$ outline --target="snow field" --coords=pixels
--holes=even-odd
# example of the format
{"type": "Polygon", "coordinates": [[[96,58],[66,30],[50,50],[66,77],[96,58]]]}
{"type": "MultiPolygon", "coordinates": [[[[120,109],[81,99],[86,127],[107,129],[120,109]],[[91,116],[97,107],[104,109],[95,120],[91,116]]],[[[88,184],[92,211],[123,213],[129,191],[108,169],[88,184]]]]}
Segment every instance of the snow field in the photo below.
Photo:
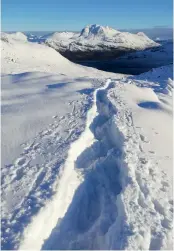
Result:
{"type": "MultiPolygon", "coordinates": [[[[45,242],[42,241],[42,249],[54,250],[57,249],[74,249],[78,248],[83,249],[141,249],[145,250],[158,249],[170,249],[172,246],[172,209],[173,201],[171,195],[171,184],[163,168],[160,164],[156,165],[157,157],[155,156],[156,152],[151,150],[147,152],[143,149],[145,145],[150,145],[155,150],[160,150],[151,144],[144,134],[135,123],[137,119],[134,110],[136,105],[137,109],[144,109],[139,106],[140,101],[155,102],[159,99],[150,89],[144,89],[144,94],[139,87],[134,86],[131,98],[126,102],[125,97],[131,93],[126,90],[125,83],[120,81],[115,82],[109,81],[105,89],[100,89],[96,91],[96,103],[88,114],[87,126],[82,137],[73,144],[85,143],[83,135],[87,132],[87,138],[91,144],[84,144],[78,156],[73,145],[69,152],[69,156],[66,163],[68,168],[75,166],[75,176],[70,170],[61,177],[69,177],[69,182],[65,179],[60,182],[63,183],[64,195],[68,193],[68,202],[64,208],[63,213],[64,217],[58,220],[50,235],[45,242]],[[158,176],[159,182],[155,181],[158,176]],[[134,96],[138,97],[138,101],[134,96]],[[91,118],[91,110],[93,115],[91,118]]],[[[32,239],[27,239],[26,246],[21,246],[24,248],[30,247],[28,243],[32,243],[32,239]]],[[[65,195],[60,202],[66,203],[65,195]]],[[[32,230],[28,228],[32,233],[36,227],[34,224],[32,230]]]]}
{"type": "Polygon", "coordinates": [[[73,64],[48,47],[41,45],[35,45],[19,39],[20,33],[17,40],[8,36],[8,41],[2,40],[3,58],[4,64],[2,81],[2,155],[4,164],[2,168],[2,249],[120,249],[133,250],[172,249],[173,207],[172,180],[172,156],[172,99],[173,93],[172,66],[161,67],[135,77],[130,77],[106,73],[73,64]],[[106,82],[109,75],[110,79],[106,82]]]}

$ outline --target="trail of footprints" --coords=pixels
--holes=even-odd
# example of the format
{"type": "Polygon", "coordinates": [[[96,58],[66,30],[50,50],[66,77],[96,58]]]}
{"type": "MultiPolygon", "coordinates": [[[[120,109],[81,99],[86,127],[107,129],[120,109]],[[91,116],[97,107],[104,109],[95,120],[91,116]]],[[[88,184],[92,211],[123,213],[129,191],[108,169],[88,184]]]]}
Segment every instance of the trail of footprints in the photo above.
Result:
{"type": "MultiPolygon", "coordinates": [[[[134,126],[131,114],[131,111],[127,110],[125,114],[125,118],[123,123],[127,124],[128,131],[125,131],[127,149],[126,147],[127,156],[127,160],[130,164],[133,158],[133,166],[137,162],[135,170],[135,187],[139,189],[137,200],[137,204],[130,200],[130,207],[133,207],[134,212],[137,216],[133,221],[138,228],[140,233],[144,239],[147,234],[145,230],[141,231],[142,222],[137,222],[139,221],[138,217],[139,213],[144,219],[144,223],[146,231],[149,225],[148,232],[150,229],[150,239],[148,236],[150,242],[147,248],[151,250],[153,249],[157,250],[162,248],[166,248],[165,243],[166,239],[172,239],[172,231],[169,231],[172,229],[173,209],[173,200],[168,198],[168,193],[171,188],[167,179],[167,175],[164,171],[160,171],[157,164],[159,163],[160,159],[156,155],[154,151],[149,151],[148,157],[143,150],[143,144],[149,144],[150,142],[145,136],[143,132],[143,128],[137,127],[134,126]],[[134,152],[138,155],[136,161],[136,157],[132,150],[134,148],[134,152]],[[137,152],[136,148],[139,148],[139,151],[137,152]]],[[[117,105],[119,105],[121,110],[125,105],[125,103],[119,100],[119,96],[114,92],[113,95],[117,101],[117,105]]],[[[157,133],[154,131],[156,135],[157,133]]],[[[123,129],[124,131],[124,124],[123,129]]]]}
{"type": "MultiPolygon", "coordinates": [[[[8,170],[8,175],[12,178],[8,180],[8,185],[16,179],[20,178],[18,175],[19,173],[22,178],[22,173],[23,171],[23,176],[27,171],[27,167],[31,167],[31,161],[35,159],[37,155],[44,155],[45,151],[44,150],[48,151],[48,146],[54,144],[53,140],[57,142],[58,144],[63,143],[64,143],[60,134],[60,130],[61,132],[63,127],[64,127],[64,132],[69,134],[76,125],[75,120],[70,116],[72,115],[68,114],[66,119],[65,116],[61,116],[60,118],[56,115],[51,118],[55,119],[53,123],[49,125],[48,129],[42,131],[35,137],[33,142],[24,143],[22,144],[23,150],[22,154],[11,164],[4,167],[9,169],[8,170]],[[44,149],[45,144],[47,149],[44,149]]],[[[2,182],[2,186],[6,183],[4,179],[4,182],[2,182]]]]}
{"type": "Polygon", "coordinates": [[[21,198],[21,202],[11,215],[7,215],[8,219],[3,217],[2,218],[2,246],[5,249],[12,249],[17,246],[21,234],[26,224],[34,213],[36,213],[46,202],[54,192],[55,186],[55,181],[59,175],[59,171],[63,165],[66,158],[69,147],[72,142],[79,137],[85,126],[85,122],[87,111],[92,104],[90,95],[89,98],[85,100],[85,106],[82,102],[79,106],[79,101],[74,101],[70,103],[72,110],[64,116],[59,117],[56,115],[52,117],[53,123],[49,124],[48,128],[40,132],[32,141],[22,144],[23,151],[20,155],[12,164],[5,166],[2,172],[2,196],[4,200],[3,203],[5,203],[7,197],[14,192],[16,197],[21,188],[23,190],[23,185],[26,186],[27,194],[25,190],[25,196],[21,198]]]}
{"type": "MultiPolygon", "coordinates": [[[[140,188],[141,193],[140,194],[138,204],[143,208],[149,208],[149,212],[154,215],[153,219],[155,224],[151,227],[151,240],[150,244],[149,249],[160,249],[163,245],[166,238],[168,234],[168,230],[172,230],[173,208],[173,200],[167,199],[168,198],[167,194],[171,188],[170,188],[166,173],[159,170],[157,164],[156,166],[155,157],[149,160],[144,153],[141,154],[143,155],[140,159],[140,166],[142,173],[139,169],[136,173],[136,177],[140,188]],[[162,229],[162,235],[160,230],[159,230],[160,224],[162,229]],[[148,202],[146,203],[145,201],[148,197],[148,202]],[[156,224],[156,229],[154,226],[156,224]]],[[[141,133],[139,136],[141,140],[140,144],[150,143],[141,133]]],[[[155,155],[155,152],[152,153],[155,155]]]]}

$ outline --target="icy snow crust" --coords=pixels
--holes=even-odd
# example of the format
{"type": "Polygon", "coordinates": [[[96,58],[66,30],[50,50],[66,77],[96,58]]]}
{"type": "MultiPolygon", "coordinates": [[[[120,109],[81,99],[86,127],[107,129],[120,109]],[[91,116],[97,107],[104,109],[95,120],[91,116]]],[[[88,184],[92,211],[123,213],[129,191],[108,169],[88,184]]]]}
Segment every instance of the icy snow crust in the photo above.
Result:
{"type": "Polygon", "coordinates": [[[3,152],[2,181],[2,249],[40,250],[79,249],[108,249],[147,250],[172,249],[173,206],[172,181],[172,105],[173,88],[172,65],[155,69],[135,77],[131,77],[115,74],[111,74],[84,67],[80,67],[63,58],[59,53],[43,45],[36,45],[10,39],[10,43],[3,41],[2,111],[2,148],[3,152]],[[29,67],[30,73],[25,71],[29,67]]]}

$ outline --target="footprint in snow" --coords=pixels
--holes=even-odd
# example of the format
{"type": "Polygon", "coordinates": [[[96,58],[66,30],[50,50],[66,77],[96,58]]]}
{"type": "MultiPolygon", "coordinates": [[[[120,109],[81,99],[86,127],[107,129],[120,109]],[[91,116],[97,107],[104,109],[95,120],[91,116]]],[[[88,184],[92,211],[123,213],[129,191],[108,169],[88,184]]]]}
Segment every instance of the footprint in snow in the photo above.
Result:
{"type": "Polygon", "coordinates": [[[143,149],[141,145],[139,145],[139,149],[142,153],[143,151],[143,149]]]}
{"type": "Polygon", "coordinates": [[[15,166],[22,166],[26,165],[28,161],[27,160],[25,157],[21,157],[21,158],[16,159],[15,164],[14,162],[15,166]]]}
{"type": "Polygon", "coordinates": [[[23,143],[19,145],[22,147],[26,146],[26,143],[23,143]]]}
{"type": "Polygon", "coordinates": [[[24,173],[24,172],[23,168],[19,168],[21,169],[16,170],[16,174],[14,178],[16,179],[14,180],[19,180],[23,177],[24,173]]]}
{"type": "Polygon", "coordinates": [[[13,169],[14,167],[14,165],[13,164],[9,164],[4,166],[7,168],[9,168],[13,169]]]}
{"type": "Polygon", "coordinates": [[[169,229],[172,229],[172,221],[168,219],[165,217],[162,221],[161,219],[161,223],[162,227],[169,229]]]}
{"type": "Polygon", "coordinates": [[[140,134],[140,138],[143,142],[148,143],[149,143],[149,142],[144,135],[140,134]]]}
{"type": "Polygon", "coordinates": [[[173,207],[173,200],[169,200],[169,205],[170,203],[173,207]]]}
{"type": "Polygon", "coordinates": [[[27,153],[32,150],[36,150],[38,148],[39,144],[39,143],[34,144],[34,141],[33,143],[28,145],[24,148],[24,152],[27,153]]]}
{"type": "Polygon", "coordinates": [[[59,116],[55,115],[51,117],[53,118],[54,119],[55,119],[59,116]]]}
{"type": "Polygon", "coordinates": [[[153,204],[154,204],[154,208],[156,211],[157,212],[161,215],[163,215],[164,217],[165,213],[165,209],[158,200],[154,199],[153,204]]]}
{"type": "Polygon", "coordinates": [[[51,132],[51,130],[46,130],[44,131],[43,131],[41,135],[44,136],[49,135],[51,132]]]}
{"type": "Polygon", "coordinates": [[[140,158],[141,163],[143,164],[147,164],[148,162],[149,161],[145,158],[140,158]]]}
{"type": "Polygon", "coordinates": [[[151,175],[154,180],[156,178],[156,174],[154,170],[151,168],[149,168],[149,175],[151,175]]]}
{"type": "Polygon", "coordinates": [[[34,150],[38,149],[38,148],[40,144],[39,143],[35,143],[37,144],[33,145],[32,149],[34,150]]]}
{"type": "Polygon", "coordinates": [[[154,154],[156,153],[153,151],[149,151],[149,153],[154,154]]]}
{"type": "Polygon", "coordinates": [[[167,176],[165,175],[167,175],[165,171],[162,171],[163,177],[163,178],[167,176]]]}
{"type": "Polygon", "coordinates": [[[169,183],[164,181],[163,181],[160,183],[164,186],[162,187],[169,187],[169,183]]]}

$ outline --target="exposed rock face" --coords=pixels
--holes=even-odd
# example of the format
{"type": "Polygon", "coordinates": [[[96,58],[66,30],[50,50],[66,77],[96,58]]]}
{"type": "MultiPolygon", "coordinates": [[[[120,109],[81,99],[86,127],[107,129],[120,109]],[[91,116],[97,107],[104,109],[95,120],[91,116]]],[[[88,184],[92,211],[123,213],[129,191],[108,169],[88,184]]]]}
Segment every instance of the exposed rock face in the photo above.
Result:
{"type": "Polygon", "coordinates": [[[123,55],[127,53],[127,52],[131,52],[139,50],[143,50],[148,48],[161,46],[155,42],[147,37],[144,33],[140,32],[136,34],[132,34],[127,32],[121,32],[107,26],[105,27],[98,25],[90,25],[82,29],[81,33],[65,32],[57,32],[52,35],[46,39],[45,43],[59,52],[64,56],[71,60],[75,61],[84,60],[100,60],[113,59],[123,55]]]}

